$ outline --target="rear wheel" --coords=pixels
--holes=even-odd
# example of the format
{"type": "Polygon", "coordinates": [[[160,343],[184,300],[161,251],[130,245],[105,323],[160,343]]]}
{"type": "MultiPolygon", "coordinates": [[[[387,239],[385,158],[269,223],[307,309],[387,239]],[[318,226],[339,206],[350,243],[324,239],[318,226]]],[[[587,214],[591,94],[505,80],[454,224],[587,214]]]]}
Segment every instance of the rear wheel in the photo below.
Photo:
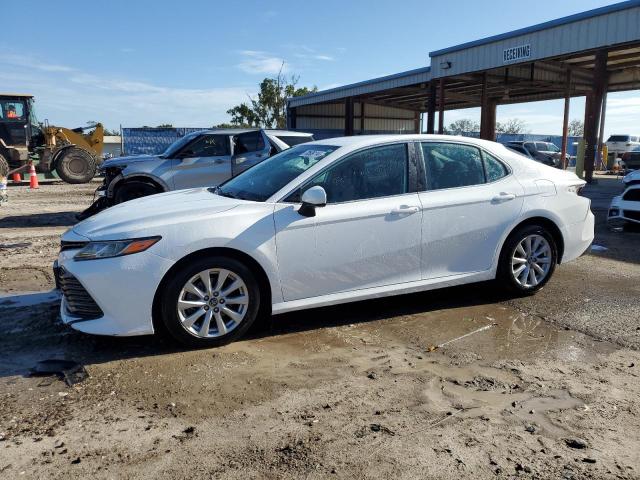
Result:
{"type": "Polygon", "coordinates": [[[95,176],[96,170],[96,159],[88,152],[80,148],[72,147],[63,152],[61,158],[57,160],[56,171],[60,178],[67,183],[74,184],[87,183],[95,176]]]}
{"type": "Polygon", "coordinates": [[[9,165],[7,160],[0,153],[0,176],[7,176],[9,171],[9,165]]]}
{"type": "Polygon", "coordinates": [[[114,203],[117,204],[162,192],[159,188],[151,183],[137,180],[128,180],[117,188],[114,197],[114,203]]]}
{"type": "Polygon", "coordinates": [[[538,225],[526,225],[519,228],[508,237],[502,249],[498,271],[498,278],[505,287],[512,292],[522,295],[528,295],[533,294],[542,288],[549,280],[554,272],[557,261],[557,247],[552,235],[543,227],[538,225]]]}
{"type": "Polygon", "coordinates": [[[223,345],[241,337],[255,321],[260,307],[260,293],[257,281],[252,271],[242,263],[232,258],[220,257],[197,259],[174,274],[166,285],[162,299],[162,320],[168,331],[176,340],[186,346],[203,347],[213,347],[223,345]]]}

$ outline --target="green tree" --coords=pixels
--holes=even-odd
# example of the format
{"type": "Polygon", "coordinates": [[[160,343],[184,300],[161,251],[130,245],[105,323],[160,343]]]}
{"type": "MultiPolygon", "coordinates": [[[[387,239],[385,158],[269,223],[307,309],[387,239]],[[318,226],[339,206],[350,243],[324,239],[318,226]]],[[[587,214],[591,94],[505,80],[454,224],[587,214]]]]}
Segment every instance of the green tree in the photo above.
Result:
{"type": "Polygon", "coordinates": [[[569,122],[568,127],[568,135],[571,136],[582,137],[584,134],[584,123],[578,119],[574,119],[569,122]]]}
{"type": "Polygon", "coordinates": [[[460,119],[453,122],[445,129],[446,133],[457,135],[470,132],[479,132],[480,126],[478,122],[467,119],[460,119]]]}
{"type": "Polygon", "coordinates": [[[523,120],[516,118],[512,118],[503,123],[498,121],[496,124],[496,133],[520,134],[527,133],[526,124],[523,120]]]}
{"type": "Polygon", "coordinates": [[[238,127],[286,128],[286,98],[305,95],[317,91],[317,87],[298,87],[299,76],[294,75],[288,78],[282,73],[283,64],[280,71],[275,78],[265,78],[260,84],[260,90],[256,97],[249,97],[249,102],[244,102],[226,111],[231,117],[231,125],[238,127]]]}

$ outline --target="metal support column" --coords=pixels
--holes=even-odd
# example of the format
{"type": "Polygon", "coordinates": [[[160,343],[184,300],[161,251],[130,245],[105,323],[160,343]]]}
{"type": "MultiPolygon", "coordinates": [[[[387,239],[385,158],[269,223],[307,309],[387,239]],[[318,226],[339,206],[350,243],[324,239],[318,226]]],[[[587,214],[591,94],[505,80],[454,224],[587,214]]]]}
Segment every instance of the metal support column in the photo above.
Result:
{"type": "Polygon", "coordinates": [[[607,93],[605,89],[603,96],[599,126],[598,144],[597,151],[597,165],[604,164],[606,169],[607,159],[602,157],[602,153],[604,138],[604,131],[606,116],[607,93]]]}
{"type": "Polygon", "coordinates": [[[598,126],[602,105],[603,96],[606,89],[607,77],[607,51],[602,50],[595,53],[595,64],[593,74],[593,83],[592,90],[587,98],[587,106],[585,114],[585,139],[586,143],[585,160],[585,179],[588,183],[592,183],[598,142],[598,126]]]}
{"type": "Polygon", "coordinates": [[[567,156],[568,136],[568,129],[570,106],[570,99],[571,71],[567,69],[567,74],[565,92],[564,106],[563,127],[562,136],[561,159],[561,164],[564,170],[567,168],[567,164],[566,160],[567,156]]]}
{"type": "Polygon", "coordinates": [[[354,122],[354,106],[353,97],[347,97],[345,100],[345,119],[344,136],[352,136],[354,132],[353,124],[354,122]]]}
{"type": "Polygon", "coordinates": [[[445,97],[445,87],[444,78],[441,78],[439,84],[439,106],[438,129],[438,134],[444,134],[444,119],[445,97]]]}
{"type": "Polygon", "coordinates": [[[481,104],[481,114],[480,137],[482,139],[494,141],[495,139],[496,110],[497,104],[495,100],[490,100],[488,94],[488,86],[487,75],[485,72],[483,75],[481,104]]]}
{"type": "Polygon", "coordinates": [[[436,100],[436,96],[437,92],[435,82],[431,81],[429,85],[429,93],[427,109],[428,118],[427,119],[427,134],[433,134],[435,130],[435,122],[436,100]]]}
{"type": "Polygon", "coordinates": [[[293,130],[297,128],[297,108],[293,107],[293,108],[289,107],[287,110],[287,128],[291,130],[293,130]]]}
{"type": "Polygon", "coordinates": [[[360,135],[363,135],[365,132],[365,102],[361,100],[360,105],[360,135]]]}
{"type": "Polygon", "coordinates": [[[420,112],[418,111],[414,111],[414,133],[418,134],[421,133],[420,130],[420,112]]]}

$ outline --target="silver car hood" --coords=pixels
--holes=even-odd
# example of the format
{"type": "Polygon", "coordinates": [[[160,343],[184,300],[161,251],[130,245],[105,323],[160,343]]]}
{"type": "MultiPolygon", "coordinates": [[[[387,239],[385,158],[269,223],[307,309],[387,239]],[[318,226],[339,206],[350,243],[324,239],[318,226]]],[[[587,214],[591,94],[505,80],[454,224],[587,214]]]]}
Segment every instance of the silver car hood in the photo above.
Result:
{"type": "Polygon", "coordinates": [[[250,203],[245,201],[220,196],[213,193],[206,188],[181,190],[158,194],[136,199],[113,206],[77,224],[73,229],[75,233],[93,240],[112,240],[159,234],[168,225],[185,224],[200,220],[207,222],[211,221],[212,215],[232,209],[242,203],[250,203]]]}
{"type": "Polygon", "coordinates": [[[139,163],[148,162],[154,160],[164,160],[159,157],[159,155],[136,155],[132,156],[117,157],[107,160],[101,164],[101,169],[105,169],[109,168],[118,167],[122,168],[132,164],[139,163]]]}

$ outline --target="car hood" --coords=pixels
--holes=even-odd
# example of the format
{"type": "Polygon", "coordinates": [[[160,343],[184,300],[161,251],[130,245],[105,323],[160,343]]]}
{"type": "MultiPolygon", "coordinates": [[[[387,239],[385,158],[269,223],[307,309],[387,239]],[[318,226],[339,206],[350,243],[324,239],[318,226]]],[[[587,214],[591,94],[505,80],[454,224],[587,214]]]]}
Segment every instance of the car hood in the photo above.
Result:
{"type": "Polygon", "coordinates": [[[209,220],[211,216],[234,208],[238,205],[256,203],[219,196],[204,188],[192,189],[175,191],[153,195],[125,202],[109,208],[79,223],[73,228],[73,232],[93,240],[111,240],[150,235],[158,235],[168,225],[174,226],[184,223],[209,220]]]}
{"type": "Polygon", "coordinates": [[[628,183],[634,181],[640,181],[640,170],[636,170],[628,174],[623,177],[623,181],[624,183],[628,183]]]}
{"type": "Polygon", "coordinates": [[[157,155],[136,155],[132,156],[117,157],[107,160],[101,164],[101,169],[104,169],[118,167],[124,167],[132,164],[151,161],[154,160],[160,160],[160,157],[157,155]]]}

